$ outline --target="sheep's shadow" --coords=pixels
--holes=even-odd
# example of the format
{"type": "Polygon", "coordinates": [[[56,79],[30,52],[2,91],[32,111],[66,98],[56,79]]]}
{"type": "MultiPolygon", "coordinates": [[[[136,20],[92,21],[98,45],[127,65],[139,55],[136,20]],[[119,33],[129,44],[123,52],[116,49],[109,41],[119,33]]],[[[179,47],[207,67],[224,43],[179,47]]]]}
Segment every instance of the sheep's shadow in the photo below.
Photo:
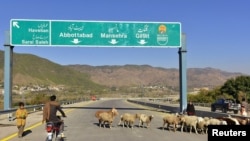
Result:
{"type": "Polygon", "coordinates": [[[27,136],[27,135],[32,133],[32,131],[30,130],[26,130],[23,132],[23,136],[27,136]]]}
{"type": "MultiPolygon", "coordinates": [[[[156,128],[163,131],[173,131],[174,133],[174,128],[172,126],[166,127],[161,127],[163,126],[156,128]]],[[[176,131],[180,131],[180,129],[178,128],[176,128],[176,131]]]]}
{"type": "Polygon", "coordinates": [[[117,127],[126,128],[132,128],[133,127],[134,128],[139,126],[137,125],[132,125],[134,126],[124,124],[124,127],[123,124],[119,124],[121,125],[117,124],[117,127]]]}
{"type": "MultiPolygon", "coordinates": [[[[190,127],[187,127],[187,131],[184,127],[183,130],[184,131],[181,131],[181,127],[177,127],[176,130],[176,131],[173,130],[175,129],[171,126],[167,127],[169,128],[165,127],[158,127],[157,129],[164,131],[175,132],[180,132],[186,133],[190,133],[189,129],[190,131],[190,127]]],[[[196,130],[192,129],[191,133],[195,133],[195,131],[196,130]]]]}
{"type": "MultiPolygon", "coordinates": [[[[109,124],[105,123],[103,126],[103,123],[100,127],[99,123],[92,123],[99,128],[110,128],[109,124]]],[[[115,127],[113,126],[115,125],[111,125],[111,128],[115,127]]]]}

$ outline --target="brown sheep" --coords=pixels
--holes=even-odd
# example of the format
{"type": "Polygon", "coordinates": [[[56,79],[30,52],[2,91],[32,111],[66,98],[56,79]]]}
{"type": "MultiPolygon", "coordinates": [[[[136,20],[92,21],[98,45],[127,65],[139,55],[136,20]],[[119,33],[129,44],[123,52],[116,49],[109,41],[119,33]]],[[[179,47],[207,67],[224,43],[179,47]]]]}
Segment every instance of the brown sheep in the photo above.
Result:
{"type": "Polygon", "coordinates": [[[229,117],[216,117],[216,119],[219,119],[220,121],[224,121],[228,124],[226,125],[240,125],[239,121],[235,118],[229,117]]]}
{"type": "Polygon", "coordinates": [[[250,124],[249,120],[250,122],[249,118],[250,120],[250,118],[244,117],[235,117],[233,118],[237,119],[240,125],[250,125],[249,122],[250,124]]]}
{"type": "Polygon", "coordinates": [[[113,107],[112,109],[105,111],[107,110],[100,110],[96,111],[95,116],[95,117],[99,119],[100,115],[99,117],[100,113],[112,111],[112,110],[116,108],[113,107]]]}
{"type": "Polygon", "coordinates": [[[109,125],[111,129],[111,126],[115,116],[117,116],[119,114],[117,110],[118,109],[112,108],[111,110],[107,111],[98,111],[95,113],[95,117],[98,119],[99,123],[99,127],[101,127],[102,124],[104,128],[105,125],[104,125],[106,121],[109,125]]]}

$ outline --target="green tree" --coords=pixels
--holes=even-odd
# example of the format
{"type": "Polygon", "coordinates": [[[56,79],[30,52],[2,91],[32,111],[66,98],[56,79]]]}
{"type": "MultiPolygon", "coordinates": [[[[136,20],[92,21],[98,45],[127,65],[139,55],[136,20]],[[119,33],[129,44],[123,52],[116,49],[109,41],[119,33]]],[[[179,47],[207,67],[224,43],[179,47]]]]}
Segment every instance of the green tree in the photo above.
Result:
{"type": "Polygon", "coordinates": [[[241,101],[241,98],[244,97],[247,99],[249,99],[250,95],[250,76],[238,76],[238,77],[227,80],[221,88],[220,90],[222,94],[226,94],[230,95],[234,98],[240,101],[241,101]]]}

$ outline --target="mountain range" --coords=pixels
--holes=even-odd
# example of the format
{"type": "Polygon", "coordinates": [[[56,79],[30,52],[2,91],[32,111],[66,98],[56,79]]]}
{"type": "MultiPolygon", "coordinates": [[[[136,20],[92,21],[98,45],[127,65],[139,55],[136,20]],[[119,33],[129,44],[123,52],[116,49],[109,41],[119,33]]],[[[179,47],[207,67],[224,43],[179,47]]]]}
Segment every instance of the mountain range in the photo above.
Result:
{"type": "MultiPolygon", "coordinates": [[[[90,75],[90,79],[96,83],[108,86],[109,87],[116,86],[114,87],[133,86],[137,86],[141,85],[148,86],[165,86],[175,88],[179,87],[179,70],[175,68],[168,68],[170,69],[162,68],[158,68],[147,65],[135,65],[113,66],[100,66],[78,65],[69,65],[67,66],[81,73],[86,73],[90,75]]],[[[231,78],[234,78],[238,76],[243,75],[242,73],[236,73],[228,72],[213,68],[187,68],[187,85],[189,89],[198,88],[202,88],[206,87],[209,88],[213,88],[224,84],[224,82],[231,78]]]]}
{"type": "MultiPolygon", "coordinates": [[[[13,85],[30,85],[34,84],[53,85],[81,86],[88,88],[117,87],[146,86],[166,86],[174,88],[179,88],[179,70],[176,68],[166,68],[154,67],[147,65],[130,65],[130,64],[122,66],[94,66],[81,64],[63,65],[57,64],[49,60],[35,55],[29,54],[23,54],[13,53],[13,85]]],[[[208,68],[187,68],[187,83],[188,89],[199,88],[206,87],[211,88],[222,85],[229,79],[237,76],[244,75],[244,74],[236,72],[229,72],[221,70],[214,68],[206,67],[208,68]]],[[[0,80],[2,84],[4,80],[3,70],[4,68],[4,52],[0,50],[0,80]]]]}

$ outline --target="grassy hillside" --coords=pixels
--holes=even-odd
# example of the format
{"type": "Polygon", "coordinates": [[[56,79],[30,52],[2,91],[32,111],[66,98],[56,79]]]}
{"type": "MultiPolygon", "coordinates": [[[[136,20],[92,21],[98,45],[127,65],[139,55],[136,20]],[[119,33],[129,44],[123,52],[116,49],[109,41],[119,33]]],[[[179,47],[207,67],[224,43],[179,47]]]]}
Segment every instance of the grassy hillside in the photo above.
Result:
{"type": "MultiPolygon", "coordinates": [[[[30,85],[34,84],[51,85],[59,85],[76,86],[91,89],[98,89],[102,88],[102,86],[91,81],[89,75],[85,73],[80,73],[74,70],[69,68],[52,62],[48,60],[34,55],[28,54],[20,54],[14,53],[13,56],[13,85],[30,85]]],[[[3,76],[4,58],[4,52],[0,50],[0,79],[2,83],[4,78],[3,76]]]]}

